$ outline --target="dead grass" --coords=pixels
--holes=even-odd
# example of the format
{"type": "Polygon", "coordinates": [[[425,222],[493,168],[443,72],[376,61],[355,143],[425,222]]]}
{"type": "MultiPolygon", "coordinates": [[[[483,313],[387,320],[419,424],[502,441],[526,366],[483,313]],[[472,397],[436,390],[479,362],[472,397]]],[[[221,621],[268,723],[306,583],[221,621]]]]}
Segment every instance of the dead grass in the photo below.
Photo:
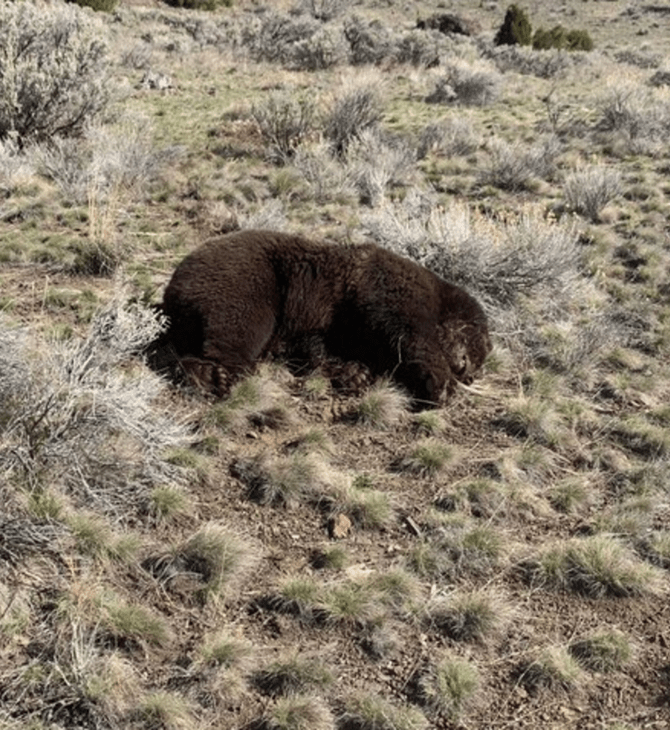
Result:
{"type": "Polygon", "coordinates": [[[356,409],[356,415],[361,424],[375,428],[388,429],[398,425],[407,415],[409,408],[409,397],[398,388],[387,381],[381,381],[372,387],[368,393],[362,398],[356,409]]]}
{"type": "Polygon", "coordinates": [[[532,582],[543,586],[570,590],[592,597],[624,597],[634,595],[651,595],[664,593],[667,587],[665,576],[654,567],[641,562],[621,542],[607,535],[597,535],[587,538],[575,538],[544,549],[537,556],[526,563],[527,574],[532,582]]]}
{"type": "Polygon", "coordinates": [[[520,675],[520,681],[531,690],[536,692],[541,691],[564,693],[574,691],[583,680],[583,673],[576,661],[564,646],[551,646],[539,653],[537,657],[525,664],[520,675]]]}
{"type": "Polygon", "coordinates": [[[425,611],[425,622],[431,628],[456,641],[475,642],[484,642],[498,631],[508,616],[509,612],[501,601],[492,591],[456,592],[449,596],[435,599],[428,604],[425,611]]]}

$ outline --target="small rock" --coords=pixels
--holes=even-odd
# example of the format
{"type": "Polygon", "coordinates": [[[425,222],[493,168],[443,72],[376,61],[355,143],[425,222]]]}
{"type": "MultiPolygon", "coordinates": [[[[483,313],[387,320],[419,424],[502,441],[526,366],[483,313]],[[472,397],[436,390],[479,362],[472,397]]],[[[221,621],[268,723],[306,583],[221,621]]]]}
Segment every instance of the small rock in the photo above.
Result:
{"type": "Polygon", "coordinates": [[[344,514],[338,514],[330,519],[328,523],[328,531],[331,539],[342,539],[347,537],[350,533],[352,529],[352,521],[344,514]]]}

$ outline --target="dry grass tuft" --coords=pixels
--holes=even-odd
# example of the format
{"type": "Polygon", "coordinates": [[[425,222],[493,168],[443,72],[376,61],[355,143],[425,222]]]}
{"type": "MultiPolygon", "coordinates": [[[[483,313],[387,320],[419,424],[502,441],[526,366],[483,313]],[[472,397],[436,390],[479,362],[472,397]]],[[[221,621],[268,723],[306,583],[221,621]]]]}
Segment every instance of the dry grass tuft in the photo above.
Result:
{"type": "Polygon", "coordinates": [[[186,700],[180,695],[173,692],[163,691],[155,691],[143,697],[140,703],[140,714],[150,726],[158,726],[167,730],[189,730],[196,728],[197,724],[191,708],[186,700]]]}
{"type": "Polygon", "coordinates": [[[526,572],[531,581],[540,585],[572,591],[596,598],[605,597],[624,597],[634,595],[654,595],[665,592],[666,580],[661,571],[638,560],[621,542],[607,535],[596,535],[588,538],[574,538],[545,549],[525,564],[526,572]]]}
{"type": "Polygon", "coordinates": [[[370,694],[359,693],[345,700],[345,711],[341,718],[342,727],[348,730],[427,730],[429,723],[423,714],[414,708],[393,704],[381,697],[370,694]]]}
{"type": "Polygon", "coordinates": [[[475,666],[469,661],[455,657],[445,657],[421,675],[418,681],[418,695],[421,703],[431,711],[447,717],[452,722],[458,721],[462,715],[476,700],[476,694],[480,684],[479,674],[475,666]]]}
{"type": "Polygon", "coordinates": [[[506,619],[508,611],[498,597],[490,590],[478,590],[467,592],[459,591],[447,597],[434,599],[425,607],[425,624],[456,641],[483,642],[497,632],[506,619]]]}
{"type": "Polygon", "coordinates": [[[543,690],[557,692],[568,692],[576,689],[583,680],[583,673],[579,666],[566,647],[560,646],[555,646],[545,649],[536,659],[529,661],[523,668],[519,679],[527,688],[533,691],[543,690]]]}
{"type": "Polygon", "coordinates": [[[388,429],[398,426],[407,416],[410,403],[409,397],[401,390],[389,382],[384,380],[375,384],[361,400],[356,408],[356,418],[361,424],[378,429],[388,429]]]}
{"type": "Polygon", "coordinates": [[[274,458],[264,455],[248,460],[239,460],[233,463],[232,473],[247,486],[249,497],[262,505],[293,507],[301,504],[318,503],[321,498],[333,490],[333,485],[340,483],[336,475],[320,454],[297,451],[289,456],[274,458]]]}
{"type": "Polygon", "coordinates": [[[281,698],[269,709],[264,717],[254,726],[260,730],[335,730],[336,724],[332,713],[325,702],[317,697],[303,696],[281,698]]]}
{"type": "Polygon", "coordinates": [[[303,694],[332,685],[334,678],[331,672],[321,662],[314,658],[306,658],[296,655],[292,655],[275,661],[268,666],[255,672],[252,678],[253,683],[265,694],[273,697],[303,694]]]}
{"type": "Polygon", "coordinates": [[[625,634],[615,630],[609,630],[596,633],[588,637],[574,641],[569,645],[568,650],[581,666],[590,671],[603,672],[619,671],[632,659],[632,650],[628,639],[625,634]]]}
{"type": "Polygon", "coordinates": [[[260,430],[280,430],[287,427],[292,421],[286,392],[275,373],[269,367],[262,365],[257,373],[242,380],[234,385],[227,399],[210,407],[205,416],[205,425],[211,425],[233,434],[250,427],[260,430]]]}
{"type": "Polygon", "coordinates": [[[453,580],[462,576],[472,577],[489,575],[499,568],[505,551],[504,540],[498,529],[485,525],[455,524],[443,526],[436,535],[419,543],[412,549],[407,557],[408,567],[423,579],[438,580],[453,580]]]}
{"type": "Polygon", "coordinates": [[[426,438],[419,442],[399,464],[401,469],[424,477],[433,477],[447,465],[453,458],[453,449],[444,443],[434,438],[426,438]]]}

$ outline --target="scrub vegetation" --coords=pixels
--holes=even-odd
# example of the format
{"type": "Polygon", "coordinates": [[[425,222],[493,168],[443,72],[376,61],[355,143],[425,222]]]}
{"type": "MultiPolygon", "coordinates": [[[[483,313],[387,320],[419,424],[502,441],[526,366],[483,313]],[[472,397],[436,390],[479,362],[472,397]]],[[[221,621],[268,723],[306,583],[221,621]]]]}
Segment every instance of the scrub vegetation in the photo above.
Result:
{"type": "Polygon", "coordinates": [[[663,727],[667,724],[670,549],[670,248],[670,115],[667,7],[621,1],[531,4],[401,2],[194,0],[146,5],[131,0],[38,4],[0,2],[0,727],[4,729],[422,730],[426,728],[663,727]],[[349,247],[371,240],[419,263],[470,292],[486,309],[494,348],[474,385],[460,385],[444,408],[418,411],[393,382],[367,380],[353,393],[328,372],[296,371],[295,363],[263,362],[219,401],[168,382],[147,367],[144,353],[165,325],[155,307],[176,264],[208,237],[250,227],[283,230],[349,247]]]}

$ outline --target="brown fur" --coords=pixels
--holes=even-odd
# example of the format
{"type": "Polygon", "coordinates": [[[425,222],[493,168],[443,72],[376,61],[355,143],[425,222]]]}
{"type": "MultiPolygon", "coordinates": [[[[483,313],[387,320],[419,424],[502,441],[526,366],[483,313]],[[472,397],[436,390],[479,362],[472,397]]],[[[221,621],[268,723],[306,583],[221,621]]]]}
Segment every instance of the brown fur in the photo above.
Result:
{"type": "Polygon", "coordinates": [[[349,247],[313,242],[297,236],[267,231],[241,231],[212,240],[185,258],[176,269],[164,293],[163,310],[169,319],[169,327],[155,350],[154,362],[166,362],[165,351],[172,352],[172,370],[177,369],[219,395],[225,394],[233,381],[266,355],[278,355],[314,366],[328,358],[362,363],[375,376],[387,374],[405,387],[419,403],[435,404],[452,391],[457,380],[469,384],[491,348],[485,315],[477,302],[469,294],[409,260],[372,244],[349,247]]]}

